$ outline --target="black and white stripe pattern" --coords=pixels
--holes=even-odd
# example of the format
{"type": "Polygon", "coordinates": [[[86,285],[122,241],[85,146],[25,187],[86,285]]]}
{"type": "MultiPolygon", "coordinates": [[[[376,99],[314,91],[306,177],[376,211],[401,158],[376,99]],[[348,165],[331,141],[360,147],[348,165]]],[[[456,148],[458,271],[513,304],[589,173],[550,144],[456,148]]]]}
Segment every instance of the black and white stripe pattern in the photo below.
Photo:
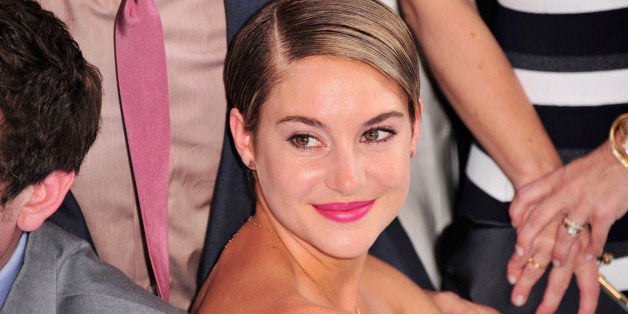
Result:
{"type": "MultiPolygon", "coordinates": [[[[628,111],[628,0],[499,0],[499,4],[491,27],[497,40],[503,48],[527,94],[537,111],[554,144],[565,159],[570,160],[586,153],[607,140],[609,127],[617,116],[628,111]]],[[[466,172],[467,178],[462,186],[461,211],[467,216],[477,221],[500,219],[494,224],[508,224],[507,215],[498,212],[507,209],[513,194],[512,187],[505,176],[477,143],[472,147],[466,172]]],[[[628,239],[627,218],[616,225],[624,225],[625,232],[612,231],[612,237],[628,239]]]]}

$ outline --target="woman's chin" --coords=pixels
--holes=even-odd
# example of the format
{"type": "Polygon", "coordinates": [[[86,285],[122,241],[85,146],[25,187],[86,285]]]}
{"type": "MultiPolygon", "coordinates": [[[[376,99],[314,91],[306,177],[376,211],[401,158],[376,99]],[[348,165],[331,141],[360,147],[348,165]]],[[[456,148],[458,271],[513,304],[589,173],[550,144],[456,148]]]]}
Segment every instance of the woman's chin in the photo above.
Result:
{"type": "Polygon", "coordinates": [[[366,254],[375,241],[378,236],[365,235],[360,236],[340,236],[324,241],[326,242],[317,248],[329,256],[340,259],[354,259],[362,256],[366,254]]]}

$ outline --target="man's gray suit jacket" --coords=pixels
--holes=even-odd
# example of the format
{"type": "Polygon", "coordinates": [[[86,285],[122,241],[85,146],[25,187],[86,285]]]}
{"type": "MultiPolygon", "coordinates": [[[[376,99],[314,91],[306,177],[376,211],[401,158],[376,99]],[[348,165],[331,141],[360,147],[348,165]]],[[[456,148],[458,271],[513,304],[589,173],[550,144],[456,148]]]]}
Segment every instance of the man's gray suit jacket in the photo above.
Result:
{"type": "Polygon", "coordinates": [[[100,262],[88,243],[69,234],[53,224],[44,223],[39,229],[29,234],[23,264],[2,308],[0,313],[177,313],[182,312],[136,285],[122,273],[110,265],[100,262]]]}

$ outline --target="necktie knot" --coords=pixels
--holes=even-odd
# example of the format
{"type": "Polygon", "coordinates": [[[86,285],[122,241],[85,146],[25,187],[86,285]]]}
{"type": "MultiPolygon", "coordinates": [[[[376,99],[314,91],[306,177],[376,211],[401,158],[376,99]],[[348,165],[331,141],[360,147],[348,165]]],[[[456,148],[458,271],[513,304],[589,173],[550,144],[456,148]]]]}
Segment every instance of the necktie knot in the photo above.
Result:
{"type": "Polygon", "coordinates": [[[155,22],[159,20],[159,28],[161,31],[161,21],[158,9],[153,0],[123,0],[120,5],[116,18],[116,27],[123,35],[126,31],[127,27],[131,27],[137,25],[144,27],[154,27],[155,22]]]}

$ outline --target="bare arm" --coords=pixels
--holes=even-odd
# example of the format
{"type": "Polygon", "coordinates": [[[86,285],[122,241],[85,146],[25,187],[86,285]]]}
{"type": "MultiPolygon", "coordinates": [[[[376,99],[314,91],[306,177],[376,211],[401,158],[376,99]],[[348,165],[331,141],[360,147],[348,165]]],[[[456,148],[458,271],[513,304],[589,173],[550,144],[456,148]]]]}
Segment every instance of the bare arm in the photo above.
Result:
{"type": "Polygon", "coordinates": [[[461,118],[511,181],[515,189],[550,172],[561,165],[559,157],[537,115],[518,81],[510,64],[494,38],[480,17],[474,2],[459,0],[436,1],[424,0],[404,0],[401,4],[406,21],[412,28],[435,76],[447,97],[461,118]]]}
{"type": "MultiPolygon", "coordinates": [[[[401,4],[405,19],[412,28],[434,74],[440,86],[457,113],[510,180],[518,194],[522,186],[544,176],[560,167],[562,163],[538,116],[515,75],[512,67],[493,36],[482,20],[473,0],[403,0],[401,4]]],[[[551,272],[543,303],[554,304],[562,298],[561,283],[569,280],[576,265],[575,258],[568,260],[569,268],[551,272]]],[[[516,280],[518,289],[514,290],[513,299],[515,304],[520,305],[526,300],[529,293],[526,283],[530,286],[539,279],[544,270],[537,272],[518,273],[516,280]],[[522,303],[516,300],[522,298],[522,303]]],[[[584,294],[589,304],[595,302],[593,294],[584,294]]],[[[553,248],[553,240],[544,251],[549,256],[553,248]]],[[[528,264],[526,254],[525,264],[518,264],[523,268],[528,264]]]]}

